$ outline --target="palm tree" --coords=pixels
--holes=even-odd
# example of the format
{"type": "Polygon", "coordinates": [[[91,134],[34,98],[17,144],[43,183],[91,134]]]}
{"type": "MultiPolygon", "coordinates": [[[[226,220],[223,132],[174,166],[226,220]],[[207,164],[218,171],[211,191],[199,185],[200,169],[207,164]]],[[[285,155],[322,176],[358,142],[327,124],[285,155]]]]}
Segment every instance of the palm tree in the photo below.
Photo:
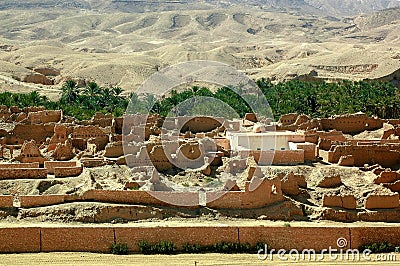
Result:
{"type": "Polygon", "coordinates": [[[112,91],[114,95],[115,96],[119,96],[121,94],[123,90],[119,87],[114,87],[113,86],[112,91]]]}
{"type": "Polygon", "coordinates": [[[99,94],[101,90],[97,83],[93,82],[90,82],[86,87],[84,93],[89,96],[92,97],[94,97],[99,94]]]}
{"type": "Polygon", "coordinates": [[[75,102],[78,96],[77,85],[77,83],[76,82],[72,80],[68,80],[64,85],[62,88],[62,95],[61,99],[65,101],[67,103],[71,103],[75,102]]]}

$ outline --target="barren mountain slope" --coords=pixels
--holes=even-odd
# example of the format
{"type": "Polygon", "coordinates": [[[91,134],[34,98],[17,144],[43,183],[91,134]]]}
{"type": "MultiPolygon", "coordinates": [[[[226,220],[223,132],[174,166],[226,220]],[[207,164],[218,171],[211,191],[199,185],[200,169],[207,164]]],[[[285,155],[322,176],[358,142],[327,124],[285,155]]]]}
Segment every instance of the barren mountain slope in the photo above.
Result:
{"type": "MultiPolygon", "coordinates": [[[[54,83],[57,87],[68,78],[74,78],[84,81],[94,80],[102,84],[118,85],[127,90],[134,90],[149,76],[161,67],[196,59],[221,61],[246,72],[255,78],[264,77],[281,80],[302,76],[306,79],[321,78],[332,80],[343,78],[355,79],[368,78],[378,79],[384,77],[391,81],[397,77],[400,67],[400,20],[400,8],[386,10],[373,14],[341,19],[336,18],[250,10],[246,11],[240,8],[205,10],[134,13],[117,13],[60,8],[51,10],[44,8],[31,10],[0,10],[0,20],[3,26],[0,30],[0,86],[4,85],[4,76],[23,81],[43,83],[54,83]],[[42,77],[43,72],[48,77],[42,77]]],[[[89,5],[94,2],[86,1],[89,5]]]]}

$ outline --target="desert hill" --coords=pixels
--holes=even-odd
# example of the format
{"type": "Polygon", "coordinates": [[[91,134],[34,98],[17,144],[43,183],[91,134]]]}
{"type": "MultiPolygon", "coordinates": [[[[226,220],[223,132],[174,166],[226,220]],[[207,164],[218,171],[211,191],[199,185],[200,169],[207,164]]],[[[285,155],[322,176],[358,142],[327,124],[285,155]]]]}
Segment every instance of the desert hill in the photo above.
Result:
{"type": "MultiPolygon", "coordinates": [[[[229,9],[213,9],[207,8],[192,10],[137,13],[101,11],[106,4],[119,6],[124,3],[115,1],[74,1],[67,6],[61,1],[19,1],[14,4],[4,0],[0,5],[0,19],[2,23],[0,30],[0,85],[5,89],[14,89],[13,80],[20,81],[19,86],[29,83],[54,84],[57,89],[64,80],[74,78],[83,83],[94,80],[101,84],[117,85],[129,91],[135,89],[156,70],[166,66],[189,60],[212,60],[226,63],[245,72],[254,78],[266,77],[276,81],[296,78],[333,80],[340,79],[377,79],[398,80],[400,65],[400,8],[392,8],[375,13],[343,18],[270,11],[253,8],[249,10],[233,6],[229,9]]],[[[202,1],[204,5],[210,6],[212,2],[202,1]]],[[[333,5],[334,1],[326,1],[333,5]]]]}
{"type": "Polygon", "coordinates": [[[140,0],[114,0],[110,1],[102,0],[75,0],[71,1],[53,0],[35,0],[9,1],[8,0],[0,2],[0,10],[12,10],[19,9],[23,10],[35,8],[52,9],[67,9],[72,10],[76,9],[106,12],[132,12],[136,13],[141,12],[156,12],[176,10],[208,10],[222,8],[229,8],[236,7],[250,9],[256,8],[266,11],[277,11],[304,14],[314,14],[328,16],[342,16],[357,15],[363,13],[370,13],[389,8],[400,6],[399,1],[395,0],[298,0],[294,1],[284,0],[221,0],[175,0],[171,1],[159,0],[144,1],[140,0]]]}

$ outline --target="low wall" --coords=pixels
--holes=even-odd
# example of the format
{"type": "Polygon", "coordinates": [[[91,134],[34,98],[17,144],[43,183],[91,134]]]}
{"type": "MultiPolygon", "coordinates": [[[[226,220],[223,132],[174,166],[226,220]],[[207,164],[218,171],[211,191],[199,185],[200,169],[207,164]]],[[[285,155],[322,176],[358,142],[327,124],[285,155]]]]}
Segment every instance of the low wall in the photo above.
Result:
{"type": "Polygon", "coordinates": [[[183,202],[187,203],[187,206],[199,206],[199,193],[161,192],[133,191],[114,190],[91,190],[84,193],[82,199],[88,201],[103,202],[110,203],[133,204],[155,205],[160,206],[170,206],[179,205],[179,203],[183,202]]]}
{"type": "Polygon", "coordinates": [[[38,162],[34,162],[36,163],[20,163],[16,164],[14,163],[10,163],[0,164],[0,172],[1,170],[2,169],[10,169],[31,168],[38,168],[40,167],[38,162]]]}
{"type": "Polygon", "coordinates": [[[145,240],[149,243],[157,243],[163,240],[168,241],[172,241],[179,249],[186,243],[194,244],[211,245],[220,242],[230,242],[234,243],[238,241],[239,228],[235,227],[165,227],[163,228],[115,228],[115,236],[117,243],[127,243],[131,252],[139,252],[139,243],[141,240],[145,240]]]}
{"type": "Polygon", "coordinates": [[[65,195],[34,195],[30,196],[20,196],[20,206],[23,208],[46,206],[54,205],[64,203],[65,195]]]}
{"type": "Polygon", "coordinates": [[[285,151],[278,150],[274,150],[276,151],[253,151],[249,152],[249,156],[254,156],[255,160],[258,164],[259,165],[271,165],[271,163],[275,165],[293,165],[300,164],[304,163],[305,156],[304,154],[304,150],[283,150],[285,151]]]}
{"type": "Polygon", "coordinates": [[[28,228],[0,228],[0,253],[34,253],[41,252],[41,228],[30,227],[28,228]]]}
{"type": "Polygon", "coordinates": [[[355,195],[346,195],[342,196],[338,195],[324,195],[323,198],[323,207],[335,207],[349,209],[356,209],[356,200],[354,196],[355,195]]]}
{"type": "Polygon", "coordinates": [[[194,244],[209,245],[221,242],[244,243],[248,242],[253,245],[259,242],[266,242],[270,249],[287,249],[285,250],[296,249],[300,251],[306,249],[314,249],[318,252],[329,247],[337,250],[337,239],[342,238],[347,239],[347,245],[344,249],[354,249],[363,244],[377,243],[386,241],[396,246],[400,246],[400,227],[264,227],[260,226],[250,227],[232,227],[218,226],[196,227],[153,227],[149,228],[112,226],[106,227],[86,227],[65,226],[61,227],[0,228],[0,253],[24,253],[47,252],[97,252],[108,253],[112,243],[127,243],[130,252],[139,252],[139,241],[144,240],[150,243],[157,243],[163,240],[172,242],[180,248],[187,243],[194,244]]]}
{"type": "Polygon", "coordinates": [[[349,228],[314,227],[239,227],[239,240],[242,244],[247,242],[253,245],[259,242],[267,243],[270,248],[279,249],[283,248],[287,250],[294,249],[302,250],[305,249],[314,249],[319,252],[323,249],[328,249],[328,247],[337,248],[337,240],[340,238],[350,239],[350,232],[349,228]]]}
{"type": "Polygon", "coordinates": [[[111,245],[114,241],[114,230],[112,227],[94,228],[86,227],[82,228],[76,227],[72,227],[68,228],[41,228],[41,251],[44,252],[100,252],[106,253],[110,252],[111,245]]]}
{"type": "Polygon", "coordinates": [[[8,208],[13,207],[13,196],[11,195],[0,195],[0,208],[8,208]]]}
{"type": "Polygon", "coordinates": [[[82,173],[83,169],[83,168],[82,164],[81,166],[69,167],[56,167],[54,170],[54,174],[56,178],[73,177],[78,176],[82,173]]]}
{"type": "Polygon", "coordinates": [[[45,161],[44,164],[44,168],[46,168],[49,174],[54,174],[54,170],[55,168],[64,167],[73,167],[77,166],[77,162],[75,161],[59,162],[61,161],[45,161]]]}
{"type": "Polygon", "coordinates": [[[47,169],[41,168],[26,168],[10,169],[0,168],[0,179],[46,179],[47,177],[47,169]]]}
{"type": "Polygon", "coordinates": [[[366,198],[365,203],[365,209],[391,209],[398,208],[399,206],[399,195],[398,193],[394,193],[390,195],[370,195],[366,198]]]}

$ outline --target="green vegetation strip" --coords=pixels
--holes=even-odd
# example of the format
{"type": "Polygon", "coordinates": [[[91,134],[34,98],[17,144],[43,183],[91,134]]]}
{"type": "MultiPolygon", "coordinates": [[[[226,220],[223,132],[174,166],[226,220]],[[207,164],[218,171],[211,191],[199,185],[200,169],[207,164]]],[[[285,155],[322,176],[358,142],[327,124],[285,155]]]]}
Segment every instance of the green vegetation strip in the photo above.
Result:
{"type": "MultiPolygon", "coordinates": [[[[283,83],[273,84],[265,79],[259,79],[257,84],[269,103],[276,120],[282,115],[290,113],[303,113],[313,117],[328,117],[334,115],[363,112],[370,116],[375,115],[384,119],[395,119],[400,118],[400,89],[387,82],[345,81],[332,83],[320,82],[307,82],[294,80],[283,83]]],[[[59,109],[63,110],[64,114],[82,120],[91,118],[96,112],[111,113],[116,116],[123,115],[130,101],[133,109],[167,116],[180,103],[197,96],[210,97],[222,101],[230,106],[242,117],[252,109],[241,97],[228,87],[219,88],[214,92],[207,88],[193,87],[180,91],[174,90],[153,105],[148,103],[153,102],[154,95],[139,98],[134,92],[127,97],[121,96],[122,89],[118,87],[102,88],[93,82],[80,89],[74,81],[67,81],[62,88],[61,97],[59,101],[54,102],[36,92],[24,94],[5,92],[0,94],[0,105],[17,106],[21,108],[29,106],[43,106],[50,110],[59,109]]],[[[196,106],[198,112],[205,114],[218,113],[218,108],[227,109],[224,105],[218,106],[208,104],[196,106]]]]}

